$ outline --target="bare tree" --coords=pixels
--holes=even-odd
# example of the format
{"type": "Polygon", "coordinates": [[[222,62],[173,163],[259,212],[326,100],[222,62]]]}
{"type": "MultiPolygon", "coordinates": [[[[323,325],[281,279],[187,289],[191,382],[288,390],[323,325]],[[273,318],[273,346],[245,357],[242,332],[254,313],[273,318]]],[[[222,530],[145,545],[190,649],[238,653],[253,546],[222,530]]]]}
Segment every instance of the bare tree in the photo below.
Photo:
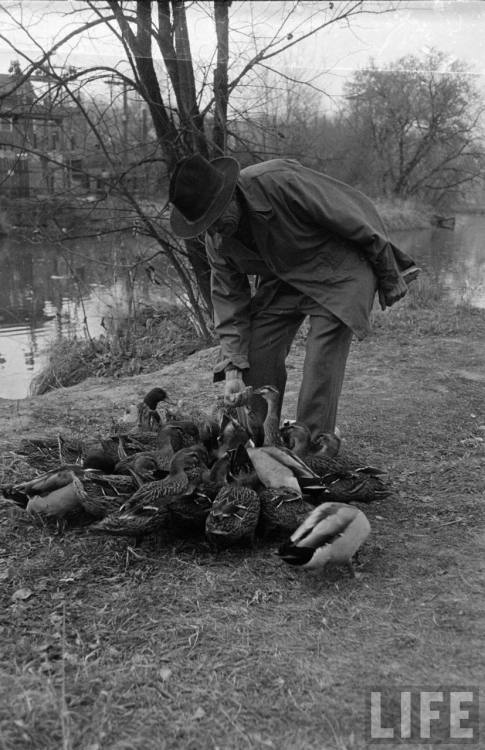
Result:
{"type": "MultiPolygon", "coordinates": [[[[364,163],[360,163],[368,178],[374,176],[378,192],[404,197],[419,196],[438,203],[446,195],[456,196],[464,186],[468,186],[479,178],[483,170],[484,153],[481,128],[484,106],[475,88],[467,66],[458,60],[451,61],[441,52],[432,49],[422,60],[412,55],[402,58],[385,70],[377,69],[373,63],[366,69],[358,72],[345,88],[348,98],[347,120],[349,128],[361,154],[365,152],[364,163]]],[[[355,147],[349,152],[358,159],[355,147]]]]}

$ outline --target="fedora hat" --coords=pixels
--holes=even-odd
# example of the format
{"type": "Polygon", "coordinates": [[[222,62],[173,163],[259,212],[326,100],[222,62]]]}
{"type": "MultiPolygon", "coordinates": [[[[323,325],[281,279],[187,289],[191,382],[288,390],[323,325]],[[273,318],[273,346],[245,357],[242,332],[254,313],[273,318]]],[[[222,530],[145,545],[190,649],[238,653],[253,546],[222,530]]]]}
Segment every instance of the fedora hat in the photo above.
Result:
{"type": "Polygon", "coordinates": [[[240,171],[240,164],[233,157],[220,157],[209,161],[199,154],[195,154],[179,161],[171,178],[169,190],[169,199],[173,206],[170,219],[171,227],[176,236],[186,239],[195,237],[208,229],[221,215],[229,203],[233,194],[240,171]]]}

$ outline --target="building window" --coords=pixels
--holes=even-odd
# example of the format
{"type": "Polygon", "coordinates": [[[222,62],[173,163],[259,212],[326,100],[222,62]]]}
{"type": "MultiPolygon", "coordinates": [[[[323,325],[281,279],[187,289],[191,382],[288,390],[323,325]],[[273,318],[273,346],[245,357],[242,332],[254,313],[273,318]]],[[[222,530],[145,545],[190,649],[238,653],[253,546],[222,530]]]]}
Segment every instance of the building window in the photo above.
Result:
{"type": "Polygon", "coordinates": [[[1,117],[0,120],[0,131],[12,131],[13,127],[11,118],[7,118],[1,117]]]}

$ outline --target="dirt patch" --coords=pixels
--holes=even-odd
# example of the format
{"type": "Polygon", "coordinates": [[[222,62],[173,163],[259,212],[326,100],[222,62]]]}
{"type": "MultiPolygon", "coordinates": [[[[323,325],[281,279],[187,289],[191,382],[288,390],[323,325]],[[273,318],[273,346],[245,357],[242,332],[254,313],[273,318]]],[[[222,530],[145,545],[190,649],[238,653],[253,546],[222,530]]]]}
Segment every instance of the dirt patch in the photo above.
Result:
{"type": "MultiPolygon", "coordinates": [[[[375,317],[375,334],[352,347],[339,415],[345,452],[389,469],[394,495],[365,508],[374,531],[362,552],[361,578],[303,576],[283,566],[263,544],[252,550],[214,554],[203,545],[170,540],[160,545],[149,539],[127,557],[126,542],[90,536],[84,529],[61,534],[32,525],[21,512],[0,509],[1,582],[0,627],[3,647],[1,685],[6,698],[0,711],[2,747],[29,749],[58,747],[88,750],[247,748],[366,750],[370,745],[365,733],[367,686],[406,687],[478,686],[483,681],[484,549],[484,430],[485,314],[467,311],[440,321],[428,311],[375,317]]],[[[162,385],[172,397],[207,408],[222,388],[212,383],[211,369],[218,352],[211,348],[153,373],[117,380],[94,380],[21,402],[0,400],[2,465],[6,467],[21,436],[62,432],[85,435],[101,430],[150,387],[162,385]]],[[[301,344],[290,354],[285,414],[293,418],[303,359],[301,344]]],[[[452,741],[439,746],[456,749],[452,741]]],[[[429,741],[413,747],[430,748],[429,741]]]]}

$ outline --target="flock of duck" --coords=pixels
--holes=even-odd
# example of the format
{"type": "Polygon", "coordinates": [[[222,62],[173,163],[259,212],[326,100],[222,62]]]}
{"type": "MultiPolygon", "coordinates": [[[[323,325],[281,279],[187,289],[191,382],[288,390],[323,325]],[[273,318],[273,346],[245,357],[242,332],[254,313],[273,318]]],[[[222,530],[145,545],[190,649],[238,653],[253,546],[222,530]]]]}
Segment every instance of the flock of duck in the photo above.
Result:
{"type": "Polygon", "coordinates": [[[141,403],[132,405],[107,435],[83,441],[60,437],[55,440],[25,439],[17,450],[41,474],[30,480],[0,488],[4,497],[31,513],[63,523],[84,523],[89,532],[137,538],[162,531],[175,537],[204,537],[213,548],[253,545],[257,537],[278,542],[277,554],[289,565],[318,570],[330,562],[346,566],[353,574],[352,559],[371,531],[368,519],[354,503],[367,503],[390,494],[383,472],[370,466],[359,467],[337,456],[339,436],[325,436],[315,445],[306,426],[298,422],[286,422],[280,427],[277,389],[269,385],[255,390],[246,387],[237,407],[225,407],[220,398],[209,414],[172,404],[163,388],[150,389],[141,403]],[[266,400],[266,418],[262,422],[251,407],[254,397],[266,400]]]}

